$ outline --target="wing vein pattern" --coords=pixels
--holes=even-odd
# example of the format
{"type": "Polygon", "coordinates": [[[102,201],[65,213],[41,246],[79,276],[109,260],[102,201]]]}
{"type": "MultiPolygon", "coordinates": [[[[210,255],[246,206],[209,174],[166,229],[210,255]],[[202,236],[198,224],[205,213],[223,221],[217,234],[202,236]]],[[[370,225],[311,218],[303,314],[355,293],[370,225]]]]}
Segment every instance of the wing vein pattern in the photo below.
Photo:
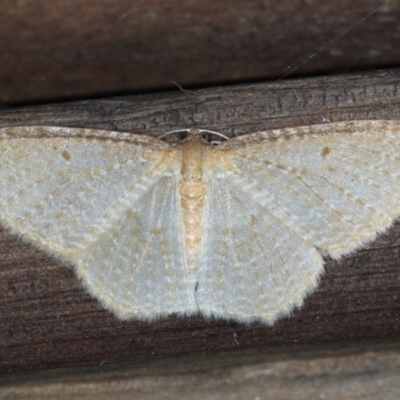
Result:
{"type": "Polygon", "coordinates": [[[169,147],[159,150],[160,145],[148,145],[140,138],[137,143],[95,138],[23,138],[2,136],[0,143],[0,180],[3,185],[1,192],[0,222],[7,228],[34,243],[49,253],[75,266],[78,275],[90,291],[121,318],[138,318],[149,319],[172,313],[190,314],[197,311],[194,295],[194,288],[189,286],[183,244],[182,219],[178,187],[181,162],[178,153],[169,147]]]}
{"type": "Polygon", "coordinates": [[[204,258],[200,271],[197,295],[200,310],[207,315],[227,317],[246,322],[256,320],[272,323],[280,316],[291,312],[294,306],[300,305],[305,296],[315,288],[323,268],[322,254],[338,258],[374,239],[378,233],[384,231],[400,213],[400,133],[399,126],[383,123],[355,123],[332,124],[332,132],[327,132],[328,127],[311,127],[282,130],[274,138],[274,133],[266,132],[264,141],[260,132],[216,148],[208,158],[206,167],[209,192],[206,212],[207,220],[204,244],[204,258]]]}

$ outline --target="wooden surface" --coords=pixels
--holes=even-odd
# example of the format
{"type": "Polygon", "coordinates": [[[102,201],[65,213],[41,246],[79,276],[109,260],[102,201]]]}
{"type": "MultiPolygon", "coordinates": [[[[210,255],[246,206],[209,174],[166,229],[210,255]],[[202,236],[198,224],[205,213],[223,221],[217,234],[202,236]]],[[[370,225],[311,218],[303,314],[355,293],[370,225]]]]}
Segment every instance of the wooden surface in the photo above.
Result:
{"type": "Polygon", "coordinates": [[[226,82],[261,80],[291,74],[299,75],[393,66],[400,64],[398,24],[400,17],[400,0],[366,0],[355,2],[351,0],[322,1],[308,0],[233,0],[228,2],[209,0],[151,0],[141,1],[71,0],[63,2],[42,1],[3,1],[0,16],[1,49],[0,54],[0,103],[10,104],[104,95],[174,87],[175,83],[188,87],[226,82]]]}
{"type": "MultiPolygon", "coordinates": [[[[200,316],[185,318],[172,317],[152,323],[118,321],[85,292],[71,268],[45,256],[39,251],[2,231],[0,238],[0,371],[4,374],[29,370],[144,361],[167,356],[214,354],[226,350],[263,347],[267,351],[285,346],[293,347],[307,343],[313,344],[396,337],[400,331],[399,295],[400,291],[400,223],[396,223],[389,231],[364,249],[338,262],[326,259],[326,272],[319,287],[291,317],[282,319],[273,328],[258,324],[244,325],[205,319],[200,316]]],[[[178,92],[114,98],[0,110],[0,126],[21,125],[52,125],[110,129],[155,135],[174,129],[194,127],[209,128],[228,135],[249,133],[261,129],[295,126],[351,119],[400,119],[399,69],[379,72],[284,81],[273,83],[223,87],[192,92],[178,92]]]]}
{"type": "Polygon", "coordinates": [[[305,400],[314,399],[337,400],[347,399],[358,400],[398,400],[400,393],[400,341],[385,342],[357,343],[323,346],[302,346],[274,351],[264,349],[229,352],[214,356],[184,357],[109,367],[96,367],[73,370],[59,370],[20,375],[10,378],[6,381],[0,379],[0,399],[25,400],[59,399],[106,400],[111,398],[117,400],[133,399],[148,400],[160,399],[171,400],[186,399],[197,400],[235,400],[244,399],[305,400]]]}

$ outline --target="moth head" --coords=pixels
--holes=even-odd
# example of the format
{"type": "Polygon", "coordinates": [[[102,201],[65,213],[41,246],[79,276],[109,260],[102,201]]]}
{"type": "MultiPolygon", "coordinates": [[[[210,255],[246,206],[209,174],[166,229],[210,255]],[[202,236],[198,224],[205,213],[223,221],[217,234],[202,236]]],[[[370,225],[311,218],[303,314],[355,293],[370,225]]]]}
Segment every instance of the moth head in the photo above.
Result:
{"type": "Polygon", "coordinates": [[[167,132],[158,138],[164,140],[172,144],[176,144],[185,142],[190,141],[201,141],[211,146],[215,146],[221,143],[221,142],[229,139],[230,138],[218,132],[203,129],[189,128],[190,129],[185,129],[167,132]]]}

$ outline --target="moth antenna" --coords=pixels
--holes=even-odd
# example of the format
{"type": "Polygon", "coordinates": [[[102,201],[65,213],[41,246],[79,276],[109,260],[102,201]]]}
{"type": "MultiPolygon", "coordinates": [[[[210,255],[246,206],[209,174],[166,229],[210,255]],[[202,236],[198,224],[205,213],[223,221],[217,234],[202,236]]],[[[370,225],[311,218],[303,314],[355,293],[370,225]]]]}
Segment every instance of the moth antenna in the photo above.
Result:
{"type": "Polygon", "coordinates": [[[159,139],[162,139],[168,136],[178,133],[185,133],[183,132],[188,133],[189,131],[189,129],[179,129],[177,130],[169,131],[165,133],[160,136],[156,137],[159,139]]]}

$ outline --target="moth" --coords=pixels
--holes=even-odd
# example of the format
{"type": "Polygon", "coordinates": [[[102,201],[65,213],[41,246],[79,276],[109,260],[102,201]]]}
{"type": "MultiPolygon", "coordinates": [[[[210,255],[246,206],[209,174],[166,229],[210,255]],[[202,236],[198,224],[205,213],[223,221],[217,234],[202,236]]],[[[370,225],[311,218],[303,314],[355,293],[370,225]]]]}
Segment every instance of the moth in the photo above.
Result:
{"type": "Polygon", "coordinates": [[[195,129],[178,132],[182,137],[176,144],[136,134],[85,129],[37,126],[0,128],[0,225],[75,268],[77,275],[89,292],[120,319],[153,320],[170,314],[189,315],[200,313],[206,316],[245,322],[260,321],[269,325],[302,304],[304,298],[316,288],[323,271],[323,255],[337,259],[362,247],[388,228],[400,214],[400,121],[348,121],[258,132],[215,143],[208,140],[209,132],[195,129]]]}

